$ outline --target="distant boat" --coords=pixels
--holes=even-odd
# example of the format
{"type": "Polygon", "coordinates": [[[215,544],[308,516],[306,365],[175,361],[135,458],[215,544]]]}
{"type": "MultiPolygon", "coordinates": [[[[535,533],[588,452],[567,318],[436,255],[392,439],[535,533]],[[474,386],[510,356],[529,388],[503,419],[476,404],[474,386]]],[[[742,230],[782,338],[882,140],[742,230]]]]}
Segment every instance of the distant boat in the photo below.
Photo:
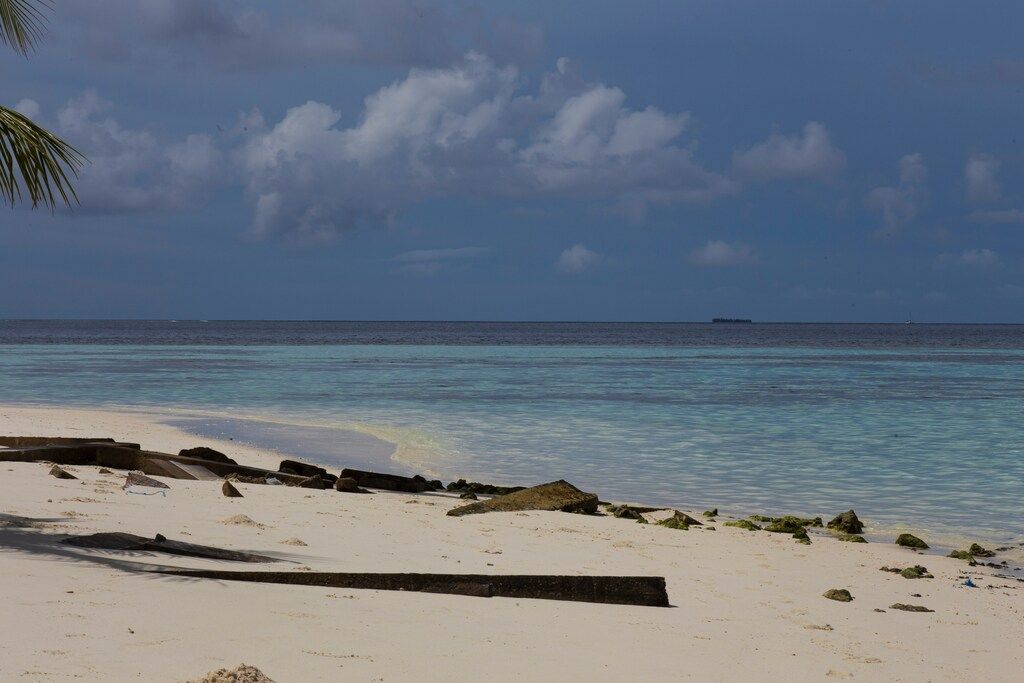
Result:
{"type": "Polygon", "coordinates": [[[713,318],[711,323],[734,323],[747,324],[752,323],[752,319],[730,318],[713,318]]]}

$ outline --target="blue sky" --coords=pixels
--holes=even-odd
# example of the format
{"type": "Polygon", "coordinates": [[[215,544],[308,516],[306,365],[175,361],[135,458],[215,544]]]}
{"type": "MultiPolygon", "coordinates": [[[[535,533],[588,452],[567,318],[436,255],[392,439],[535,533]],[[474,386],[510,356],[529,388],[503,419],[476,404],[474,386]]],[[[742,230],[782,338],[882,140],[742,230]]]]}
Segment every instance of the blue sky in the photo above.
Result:
{"type": "Polygon", "coordinates": [[[91,159],[77,185],[82,206],[56,215],[19,208],[0,213],[0,316],[37,317],[616,320],[702,320],[721,315],[769,320],[864,321],[1024,321],[1024,160],[1022,134],[1024,55],[1018,36],[1024,10],[1018,3],[889,2],[412,2],[405,0],[241,2],[230,0],[66,0],[53,12],[48,37],[30,61],[6,52],[0,99],[55,129],[91,159]]]}

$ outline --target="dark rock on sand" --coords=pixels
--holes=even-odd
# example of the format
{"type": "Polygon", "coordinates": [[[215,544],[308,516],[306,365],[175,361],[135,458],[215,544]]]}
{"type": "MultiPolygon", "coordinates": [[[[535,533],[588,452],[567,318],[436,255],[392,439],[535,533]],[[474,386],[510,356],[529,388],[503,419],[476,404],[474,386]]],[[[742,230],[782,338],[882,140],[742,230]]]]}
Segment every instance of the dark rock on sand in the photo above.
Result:
{"type": "Polygon", "coordinates": [[[786,516],[779,518],[764,528],[766,531],[778,533],[787,533],[794,534],[801,530],[805,530],[807,520],[791,516],[786,516]]]}
{"type": "Polygon", "coordinates": [[[131,486],[137,486],[168,489],[171,488],[166,484],[136,471],[131,471],[127,476],[122,488],[127,488],[131,486]]]}
{"type": "Polygon", "coordinates": [[[912,612],[935,612],[933,610],[923,606],[900,603],[897,603],[890,605],[890,609],[912,612]]]}
{"type": "Polygon", "coordinates": [[[239,498],[243,496],[232,483],[228,481],[224,481],[222,488],[222,492],[225,497],[239,498]]]}
{"type": "Polygon", "coordinates": [[[335,482],[334,489],[340,492],[357,493],[371,493],[364,489],[360,488],[356,480],[352,478],[344,477],[338,477],[335,482]]]}
{"type": "Polygon", "coordinates": [[[99,474],[112,474],[114,473],[110,470],[106,468],[100,468],[98,471],[99,474]]]}
{"type": "Polygon", "coordinates": [[[864,526],[857,516],[854,510],[852,509],[835,517],[827,524],[827,528],[848,534],[862,534],[864,526]]]}
{"type": "Polygon", "coordinates": [[[845,542],[860,543],[867,543],[866,539],[862,536],[854,534],[841,533],[836,536],[837,540],[845,542]]]}
{"type": "Polygon", "coordinates": [[[68,472],[57,465],[53,465],[49,472],[50,475],[60,479],[69,479],[73,480],[78,478],[68,472]]]}
{"type": "Polygon", "coordinates": [[[467,482],[464,478],[457,481],[447,484],[446,490],[453,492],[472,492],[478,494],[496,496],[500,496],[524,490],[526,487],[519,486],[507,487],[481,483],[477,482],[467,482]]]}
{"type": "Polygon", "coordinates": [[[903,533],[898,536],[895,541],[896,544],[905,547],[916,549],[928,549],[929,545],[919,538],[909,533],[903,533]]]}
{"type": "Polygon", "coordinates": [[[645,510],[650,511],[648,508],[639,508],[627,505],[607,505],[607,510],[613,517],[628,519],[637,520],[644,519],[642,515],[645,510]]]}
{"type": "Polygon", "coordinates": [[[920,565],[913,565],[915,566],[904,568],[899,572],[902,577],[909,579],[934,578],[934,576],[928,572],[926,568],[920,565]]]}
{"type": "Polygon", "coordinates": [[[656,523],[664,527],[681,530],[688,530],[691,525],[702,526],[701,522],[686,514],[676,510],[671,516],[656,523]]]}
{"type": "Polygon", "coordinates": [[[799,543],[810,545],[811,541],[807,532],[805,528],[800,528],[798,531],[793,533],[792,537],[799,543]]]}
{"type": "Polygon", "coordinates": [[[298,487],[322,490],[331,488],[333,482],[326,481],[320,474],[317,474],[303,479],[293,485],[298,487]]]}
{"type": "Polygon", "coordinates": [[[180,450],[178,456],[193,458],[227,464],[238,464],[237,462],[219,451],[206,447],[197,447],[193,448],[180,450]]]}
{"type": "Polygon", "coordinates": [[[823,596],[829,599],[842,602],[849,602],[854,599],[850,592],[846,589],[830,589],[823,594],[823,596]]]}
{"type": "Polygon", "coordinates": [[[718,508],[713,509],[704,511],[703,516],[711,518],[718,516],[718,508]]]}
{"type": "Polygon", "coordinates": [[[761,530],[761,527],[746,519],[742,519],[723,522],[724,526],[736,527],[750,531],[757,531],[761,530]]]}
{"type": "Polygon", "coordinates": [[[470,491],[466,491],[468,492],[461,493],[459,497],[462,499],[471,500],[478,500],[478,496],[474,493],[470,491]]]}
{"type": "Polygon", "coordinates": [[[448,516],[459,516],[489,512],[533,510],[574,512],[592,514],[596,512],[598,503],[597,495],[581,491],[564,480],[559,480],[493,498],[488,500],[471,503],[448,511],[448,516]]]}
{"type": "Polygon", "coordinates": [[[298,461],[285,459],[281,461],[279,465],[278,471],[285,474],[292,474],[307,478],[317,476],[327,482],[327,488],[333,486],[336,476],[327,472],[327,470],[321,467],[298,461]]]}
{"type": "Polygon", "coordinates": [[[426,491],[430,488],[425,481],[409,477],[398,475],[357,470],[345,468],[341,473],[341,477],[355,479],[358,485],[364,487],[412,493],[421,493],[426,491]]]}

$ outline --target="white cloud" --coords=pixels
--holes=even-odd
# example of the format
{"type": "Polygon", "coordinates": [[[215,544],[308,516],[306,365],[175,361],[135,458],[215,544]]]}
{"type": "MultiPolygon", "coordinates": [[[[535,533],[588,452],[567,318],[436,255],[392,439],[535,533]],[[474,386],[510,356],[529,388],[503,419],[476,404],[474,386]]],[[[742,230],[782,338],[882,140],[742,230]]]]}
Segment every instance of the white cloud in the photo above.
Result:
{"type": "Polygon", "coordinates": [[[734,170],[738,176],[755,180],[767,180],[805,178],[819,178],[831,175],[843,169],[846,162],[845,154],[833,145],[825,125],[814,121],[806,123],[801,133],[789,136],[776,132],[772,133],[767,140],[744,151],[737,150],[733,155],[732,162],[734,170]]]}
{"type": "Polygon", "coordinates": [[[1017,209],[1009,209],[1007,210],[983,211],[977,211],[973,212],[968,216],[968,220],[975,223],[1017,224],[1024,223],[1024,211],[1017,209]]]}
{"type": "Polygon", "coordinates": [[[34,100],[26,98],[21,100],[15,105],[14,110],[31,119],[35,119],[39,117],[41,113],[41,106],[34,100]]]}
{"type": "Polygon", "coordinates": [[[463,247],[459,248],[449,248],[405,251],[389,259],[396,265],[393,271],[406,274],[425,276],[434,274],[459,262],[477,258],[490,252],[491,248],[481,247],[463,247]]]}
{"type": "Polygon", "coordinates": [[[973,154],[968,160],[965,166],[964,175],[966,186],[966,200],[973,203],[984,203],[998,201],[1002,195],[1002,187],[996,178],[1001,164],[997,159],[988,155],[980,154],[973,154]]]}
{"type": "MultiPolygon", "coordinates": [[[[81,170],[74,186],[80,200],[73,213],[115,213],[157,211],[185,208],[201,202],[208,188],[216,183],[223,170],[223,155],[207,135],[189,135],[179,140],[160,140],[148,131],[125,128],[107,113],[114,109],[112,104],[102,99],[93,91],[71,100],[57,112],[55,132],[87,156],[88,162],[81,170]]],[[[38,104],[33,112],[38,116],[38,104]]]]}
{"type": "Polygon", "coordinates": [[[883,227],[877,232],[881,236],[892,236],[904,225],[914,219],[924,198],[927,169],[921,154],[915,153],[902,157],[900,161],[900,181],[897,187],[878,187],[869,192],[865,199],[865,208],[882,213],[883,227]]]}
{"type": "Polygon", "coordinates": [[[501,67],[482,55],[470,54],[458,64],[444,69],[413,69],[408,76],[368,96],[358,124],[345,128],[340,110],[312,101],[289,110],[277,124],[254,132],[245,149],[242,166],[255,207],[252,232],[261,237],[284,235],[306,239],[327,239],[355,226],[386,224],[405,206],[433,197],[521,197],[557,196],[602,201],[667,204],[709,201],[736,191],[733,181],[702,168],[679,141],[687,121],[687,114],[668,114],[654,108],[630,110],[620,89],[580,81],[567,61],[559,59],[557,71],[546,75],[537,94],[523,93],[519,74],[514,67],[501,67]]]}
{"type": "Polygon", "coordinates": [[[969,266],[985,268],[993,265],[997,262],[998,258],[996,253],[990,249],[985,248],[964,250],[959,257],[960,262],[969,266]]]}
{"type": "Polygon", "coordinates": [[[602,255],[589,249],[582,244],[577,243],[563,251],[560,255],[555,264],[557,269],[565,273],[572,274],[577,274],[601,264],[605,260],[602,255]]]}
{"type": "Polygon", "coordinates": [[[695,265],[706,267],[728,267],[756,261],[757,257],[750,246],[745,244],[732,244],[719,240],[712,240],[690,253],[688,260],[695,265]]]}

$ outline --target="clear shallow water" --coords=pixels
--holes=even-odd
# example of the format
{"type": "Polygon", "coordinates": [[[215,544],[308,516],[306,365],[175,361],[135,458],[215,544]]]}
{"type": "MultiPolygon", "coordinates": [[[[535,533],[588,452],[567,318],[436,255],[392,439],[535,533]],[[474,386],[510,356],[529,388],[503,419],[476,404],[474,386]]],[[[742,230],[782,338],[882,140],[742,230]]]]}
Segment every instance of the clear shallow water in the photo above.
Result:
{"type": "Polygon", "coordinates": [[[211,416],[203,429],[241,434],[246,424],[218,422],[213,416],[271,418],[273,430],[249,425],[247,438],[283,450],[293,450],[328,461],[352,458],[353,441],[341,431],[333,441],[329,429],[355,429],[398,445],[392,469],[524,484],[563,477],[610,498],[736,510],[832,514],[851,507],[875,523],[1004,541],[1019,540],[1024,528],[1024,328],[1012,326],[847,326],[578,325],[383,323],[186,323],[175,339],[172,323],[48,323],[0,323],[0,402],[143,406],[200,409],[211,416]]]}

